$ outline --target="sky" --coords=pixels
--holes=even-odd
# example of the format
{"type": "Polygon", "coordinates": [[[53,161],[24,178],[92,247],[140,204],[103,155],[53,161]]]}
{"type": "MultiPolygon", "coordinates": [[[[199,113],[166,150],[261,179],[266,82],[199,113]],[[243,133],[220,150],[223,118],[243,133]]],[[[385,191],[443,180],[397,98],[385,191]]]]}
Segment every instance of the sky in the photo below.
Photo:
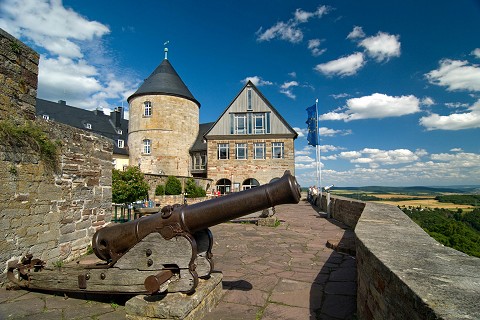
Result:
{"type": "Polygon", "coordinates": [[[40,53],[38,97],[52,101],[65,100],[70,105],[91,110],[100,109],[111,110],[119,105],[128,109],[127,99],[164,59],[164,47],[168,47],[168,59],[201,105],[200,118],[201,123],[216,121],[248,80],[252,81],[268,100],[298,133],[295,143],[295,174],[300,185],[371,186],[444,186],[480,184],[480,0],[448,0],[358,1],[246,0],[239,2],[228,1],[96,0],[0,0],[0,27],[40,53]],[[307,144],[306,108],[315,104],[317,99],[319,116],[321,183],[316,176],[316,148],[307,144]]]}

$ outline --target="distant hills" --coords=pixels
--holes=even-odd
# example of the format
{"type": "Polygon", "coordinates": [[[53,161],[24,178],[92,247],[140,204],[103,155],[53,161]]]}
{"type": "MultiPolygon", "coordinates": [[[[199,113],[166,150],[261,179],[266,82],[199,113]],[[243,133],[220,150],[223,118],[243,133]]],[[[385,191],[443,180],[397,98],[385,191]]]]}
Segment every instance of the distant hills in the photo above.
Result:
{"type": "Polygon", "coordinates": [[[471,185],[469,186],[460,186],[438,187],[415,186],[407,187],[398,187],[376,186],[350,187],[336,187],[332,188],[333,191],[338,190],[342,190],[358,192],[362,192],[382,194],[386,193],[401,194],[413,195],[424,194],[441,194],[445,193],[468,194],[480,194],[480,185],[471,185]]]}

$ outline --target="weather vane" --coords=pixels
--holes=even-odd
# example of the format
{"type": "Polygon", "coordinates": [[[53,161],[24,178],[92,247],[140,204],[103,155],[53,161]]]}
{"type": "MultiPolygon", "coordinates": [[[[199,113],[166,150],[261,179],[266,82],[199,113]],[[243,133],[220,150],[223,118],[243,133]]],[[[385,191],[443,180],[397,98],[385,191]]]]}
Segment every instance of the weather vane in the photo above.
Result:
{"type": "Polygon", "coordinates": [[[169,43],[169,41],[165,41],[167,42],[164,42],[164,46],[165,46],[164,50],[165,54],[165,59],[169,58],[168,57],[168,48],[166,47],[169,43]]]}

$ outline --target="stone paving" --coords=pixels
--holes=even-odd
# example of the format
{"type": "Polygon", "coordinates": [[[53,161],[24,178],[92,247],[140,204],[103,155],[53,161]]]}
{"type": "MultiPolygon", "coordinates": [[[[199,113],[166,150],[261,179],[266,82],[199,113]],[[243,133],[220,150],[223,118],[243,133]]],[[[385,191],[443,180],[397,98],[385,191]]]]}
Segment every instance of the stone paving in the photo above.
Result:
{"type": "MultiPolygon", "coordinates": [[[[353,232],[335,220],[326,219],[326,215],[318,212],[309,204],[302,200],[298,205],[283,205],[276,207],[276,215],[281,223],[276,227],[258,226],[246,223],[225,223],[211,228],[214,238],[213,248],[215,268],[223,273],[223,295],[216,308],[203,319],[221,320],[250,319],[256,320],[301,319],[325,319],[329,320],[356,319],[356,265],[355,258],[347,254],[339,253],[326,246],[327,241],[335,243],[353,238],[353,232]]],[[[121,319],[125,317],[124,301],[115,300],[100,302],[90,298],[78,299],[18,290],[8,291],[1,287],[0,292],[0,319],[96,319],[100,320],[121,319]]]]}

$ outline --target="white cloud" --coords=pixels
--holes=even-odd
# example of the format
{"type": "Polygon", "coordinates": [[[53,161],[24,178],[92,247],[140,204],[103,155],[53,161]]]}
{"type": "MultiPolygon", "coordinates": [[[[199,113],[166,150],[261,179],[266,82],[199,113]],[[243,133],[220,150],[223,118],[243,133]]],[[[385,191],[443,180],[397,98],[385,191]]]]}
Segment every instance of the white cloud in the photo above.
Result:
{"type": "Polygon", "coordinates": [[[361,157],[362,153],[357,151],[344,151],[339,154],[340,157],[346,159],[356,159],[361,157]]]}
{"type": "Polygon", "coordinates": [[[475,64],[471,64],[467,61],[445,59],[440,62],[440,68],[431,71],[425,75],[429,82],[436,85],[447,87],[448,91],[462,90],[473,91],[480,91],[480,66],[475,64]]]}
{"type": "Polygon", "coordinates": [[[273,85],[273,83],[269,81],[263,80],[261,77],[257,76],[253,76],[251,77],[247,77],[244,79],[240,81],[245,84],[246,83],[249,81],[251,81],[254,85],[258,87],[259,86],[273,85]]]}
{"type": "Polygon", "coordinates": [[[303,33],[299,26],[300,24],[308,22],[308,20],[314,17],[320,18],[329,11],[329,7],[325,6],[319,6],[316,11],[312,12],[308,12],[301,9],[295,9],[294,17],[290,19],[286,22],[281,21],[264,31],[262,26],[256,32],[257,37],[257,41],[261,42],[264,41],[268,41],[272,40],[276,38],[287,41],[293,43],[300,43],[303,39],[303,33]]]}
{"type": "Polygon", "coordinates": [[[347,39],[353,39],[364,38],[365,36],[365,34],[361,26],[355,26],[352,31],[348,34],[347,39]]]}
{"type": "Polygon", "coordinates": [[[480,48],[477,48],[473,50],[471,54],[475,56],[476,58],[480,58],[480,48]]]}
{"type": "Polygon", "coordinates": [[[301,130],[303,129],[297,127],[293,127],[293,129],[297,132],[298,136],[298,138],[306,137],[305,136],[305,132],[306,134],[305,130],[301,130]]]}
{"type": "Polygon", "coordinates": [[[468,112],[451,114],[446,116],[442,116],[438,114],[434,113],[424,117],[420,118],[419,123],[423,126],[428,130],[460,130],[467,129],[480,128],[480,99],[474,105],[468,108],[468,112]]]}
{"type": "Polygon", "coordinates": [[[382,32],[378,32],[377,36],[372,36],[364,39],[358,44],[365,48],[368,55],[375,59],[379,62],[390,59],[392,57],[400,57],[400,49],[401,45],[399,41],[399,35],[391,35],[387,33],[382,32]]]}
{"type": "Polygon", "coordinates": [[[324,136],[331,137],[339,135],[347,135],[351,134],[351,130],[336,130],[325,127],[321,127],[319,128],[320,136],[324,136]]]}
{"type": "Polygon", "coordinates": [[[338,59],[327,62],[322,64],[319,64],[313,69],[328,76],[338,75],[339,76],[350,76],[356,74],[359,69],[362,68],[365,62],[363,53],[359,52],[343,57],[338,59]]]}
{"type": "Polygon", "coordinates": [[[320,115],[320,120],[342,120],[347,121],[363,119],[367,119],[391,117],[396,117],[415,113],[420,111],[419,107],[420,103],[419,99],[412,95],[406,96],[390,96],[378,93],[374,93],[373,95],[357,98],[347,99],[346,112],[337,112],[335,111],[320,115]]]}
{"type": "Polygon", "coordinates": [[[341,93],[339,94],[332,94],[331,96],[335,99],[340,99],[345,98],[350,96],[350,94],[346,93],[341,93]]]}
{"type": "Polygon", "coordinates": [[[117,73],[111,59],[106,54],[101,38],[109,34],[111,30],[105,25],[96,21],[91,21],[69,8],[65,8],[60,0],[4,0],[0,7],[0,26],[16,37],[26,42],[40,52],[38,93],[39,97],[49,100],[56,101],[60,99],[66,100],[69,105],[88,109],[103,108],[111,108],[119,104],[113,100],[125,100],[125,97],[132,93],[138,84],[131,76],[125,75],[125,70],[117,73]]]}
{"type": "Polygon", "coordinates": [[[426,106],[430,106],[435,104],[434,100],[430,97],[426,97],[421,100],[421,104],[426,106]]]}
{"type": "Polygon", "coordinates": [[[281,89],[289,89],[290,87],[294,87],[299,86],[299,83],[296,81],[288,81],[290,82],[286,82],[281,85],[281,89]]]}
{"type": "Polygon", "coordinates": [[[287,74],[293,78],[296,78],[297,76],[296,72],[291,72],[287,74]]]}
{"type": "Polygon", "coordinates": [[[308,41],[308,48],[311,52],[312,55],[316,57],[322,55],[328,49],[320,49],[321,41],[320,39],[312,39],[308,41]]]}
{"type": "Polygon", "coordinates": [[[464,150],[461,148],[453,148],[449,151],[454,152],[461,152],[464,150]]]}
{"type": "MultiPolygon", "coordinates": [[[[480,154],[460,152],[452,154],[445,153],[433,154],[429,157],[424,157],[429,154],[424,150],[408,151],[401,151],[397,150],[379,150],[375,155],[359,152],[353,154],[357,157],[342,158],[355,163],[355,168],[344,170],[334,170],[328,169],[328,164],[322,168],[322,185],[333,184],[340,186],[354,186],[377,185],[393,186],[426,185],[478,184],[478,177],[480,173],[480,154]],[[376,162],[380,155],[393,164],[385,167],[384,163],[376,162]]],[[[315,183],[314,165],[304,167],[296,166],[296,173],[297,181],[302,185],[311,185],[315,183]]],[[[364,150],[374,151],[378,149],[365,148],[364,150]]]]}

